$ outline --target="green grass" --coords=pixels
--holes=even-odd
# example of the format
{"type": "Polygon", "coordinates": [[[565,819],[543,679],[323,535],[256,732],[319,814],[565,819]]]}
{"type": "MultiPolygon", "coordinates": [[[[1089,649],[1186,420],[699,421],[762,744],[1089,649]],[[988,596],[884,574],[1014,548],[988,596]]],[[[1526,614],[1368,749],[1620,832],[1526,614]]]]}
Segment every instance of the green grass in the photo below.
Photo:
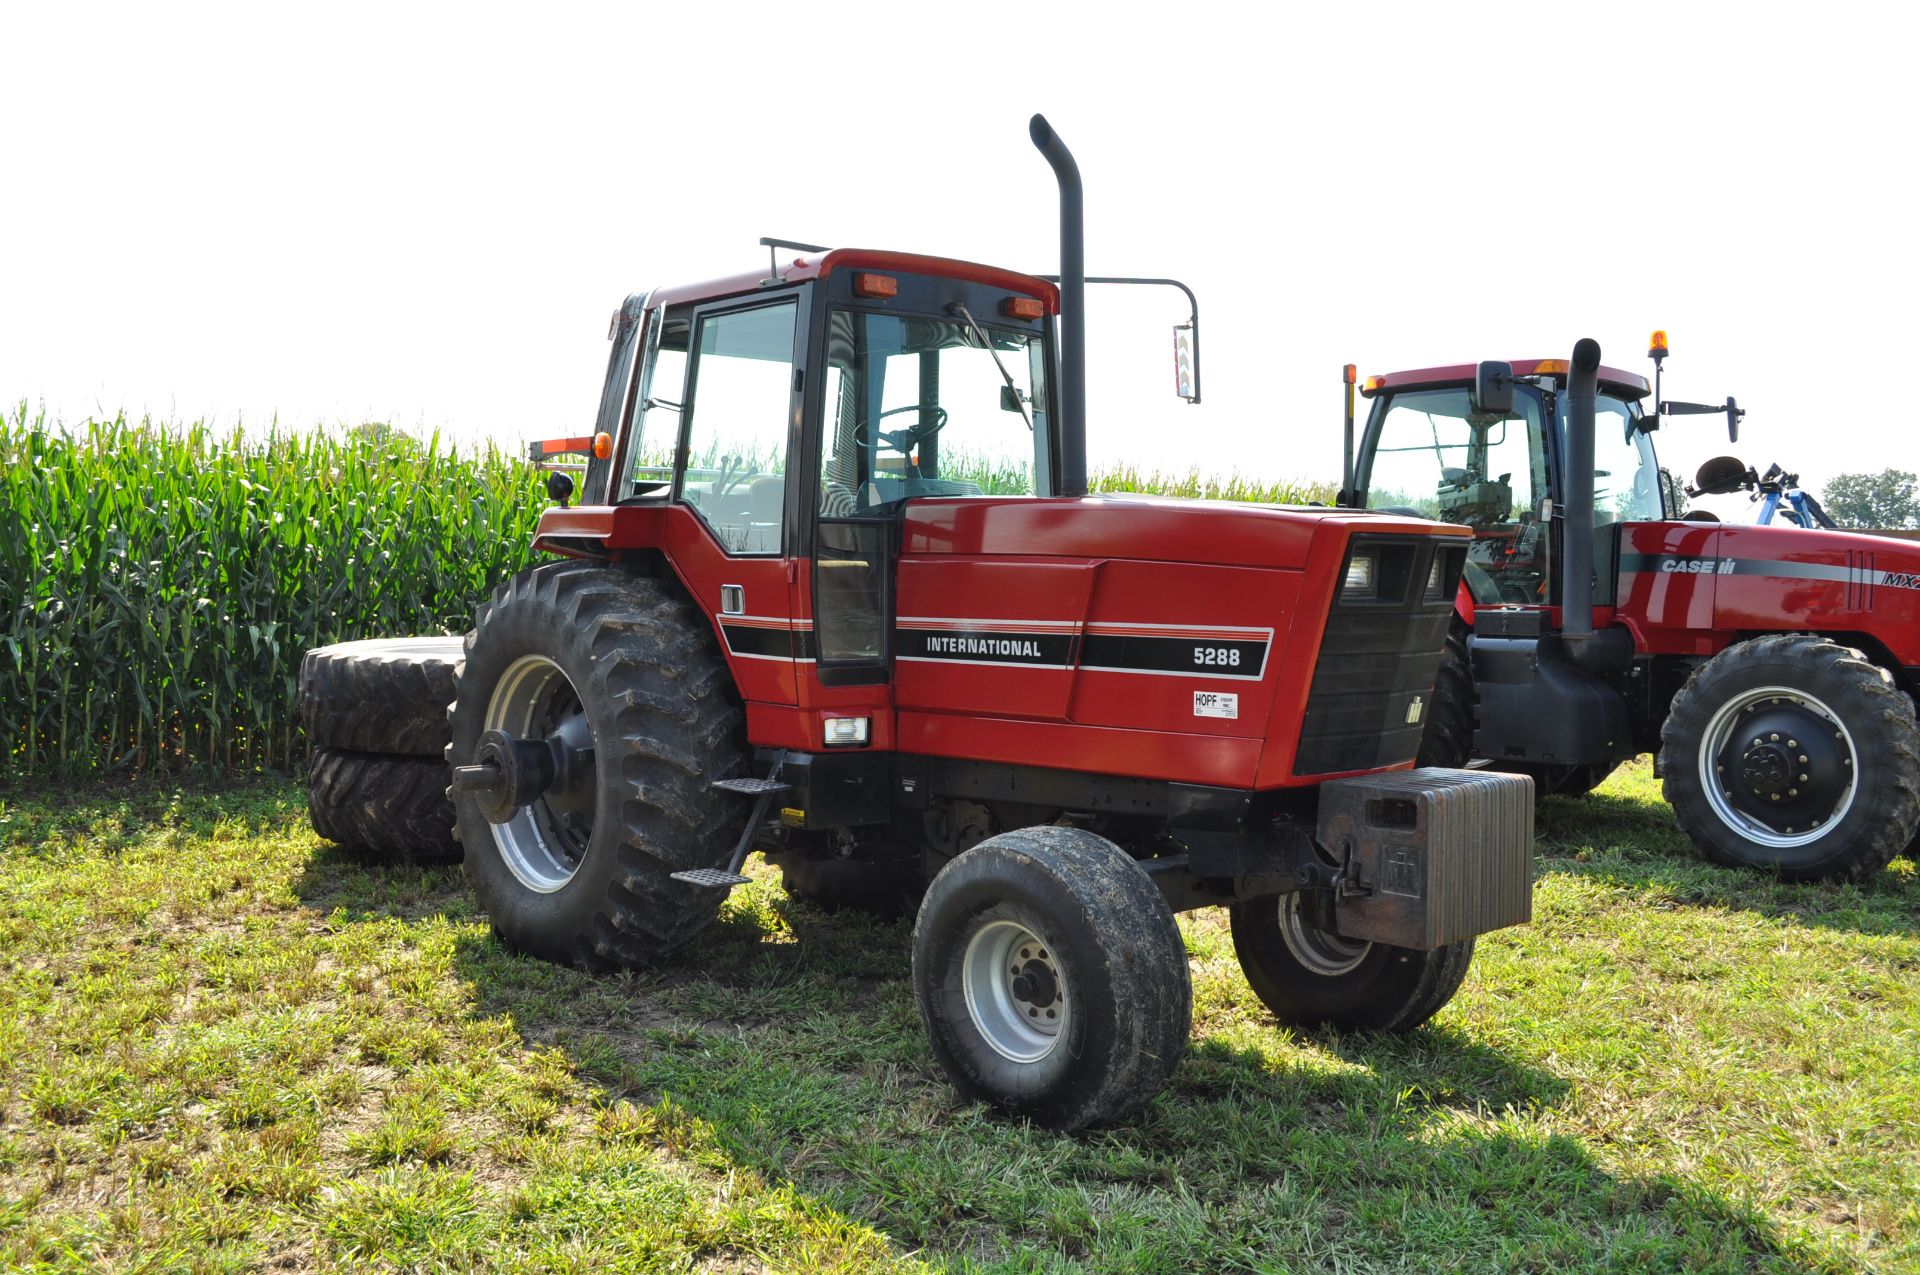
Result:
{"type": "Polygon", "coordinates": [[[1051,1271],[1920,1270],[1920,880],[1907,860],[1869,886],[1789,886],[1700,864],[1685,848],[1643,763],[1620,773],[1592,799],[1544,804],[1535,924],[1487,937],[1464,991],[1431,1027],[1398,1040],[1276,1029],[1239,978],[1221,917],[1187,918],[1197,1000],[1193,1050],[1162,1097],[1131,1125],[1065,1138],[957,1102],[926,1052],[908,984],[908,930],[794,905],[767,874],[735,894],[714,934],[670,969],[638,977],[593,977],[510,955],[493,939],[454,871],[389,868],[352,859],[309,833],[299,790],[274,780],[214,792],[160,788],[11,800],[0,810],[0,1268],[27,1270],[822,1270],[1051,1271]]]}

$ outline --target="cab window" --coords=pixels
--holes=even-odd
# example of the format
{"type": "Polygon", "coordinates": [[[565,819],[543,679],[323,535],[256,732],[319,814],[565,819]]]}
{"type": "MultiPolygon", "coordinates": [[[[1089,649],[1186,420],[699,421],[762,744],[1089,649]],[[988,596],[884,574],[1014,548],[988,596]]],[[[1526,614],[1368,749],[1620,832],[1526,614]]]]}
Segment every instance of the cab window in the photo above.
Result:
{"type": "Polygon", "coordinates": [[[680,497],[695,510],[729,554],[771,555],[781,552],[789,434],[794,402],[794,347],[798,305],[790,300],[751,309],[705,315],[695,326],[685,417],[680,497]]]}
{"type": "Polygon", "coordinates": [[[1548,492],[1540,397],[1534,390],[1518,387],[1510,414],[1478,412],[1466,387],[1396,393],[1377,410],[1380,418],[1367,494],[1367,507],[1468,526],[1474,533],[1468,572],[1470,586],[1482,600],[1537,605],[1547,600],[1550,575],[1550,528],[1539,520],[1539,504],[1548,492]]]}
{"type": "MultiPolygon", "coordinates": [[[[1660,475],[1651,440],[1637,428],[1638,408],[1628,401],[1602,393],[1596,400],[1595,436],[1594,515],[1596,527],[1614,522],[1655,521],[1664,517],[1660,475]]],[[[1567,396],[1561,395],[1562,415],[1567,396]]]]}

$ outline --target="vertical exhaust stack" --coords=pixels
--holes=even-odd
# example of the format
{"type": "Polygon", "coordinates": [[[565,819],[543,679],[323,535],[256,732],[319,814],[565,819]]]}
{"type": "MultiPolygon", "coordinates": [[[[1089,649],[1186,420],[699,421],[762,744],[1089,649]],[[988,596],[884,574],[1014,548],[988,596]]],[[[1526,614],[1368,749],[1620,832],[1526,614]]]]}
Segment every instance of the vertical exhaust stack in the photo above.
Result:
{"type": "Polygon", "coordinates": [[[1583,337],[1574,347],[1568,386],[1567,438],[1562,546],[1564,567],[1562,636],[1574,664],[1589,668],[1595,639],[1593,616],[1595,413],[1601,349],[1596,341],[1583,337]]]}
{"type": "Polygon", "coordinates": [[[1060,190],[1060,290],[1059,427],[1061,467],[1057,485],[1061,494],[1073,497],[1088,493],[1085,397],[1086,381],[1086,349],[1083,187],[1073,156],[1042,115],[1035,114],[1030,121],[1030,137],[1055,171],[1060,190]]]}

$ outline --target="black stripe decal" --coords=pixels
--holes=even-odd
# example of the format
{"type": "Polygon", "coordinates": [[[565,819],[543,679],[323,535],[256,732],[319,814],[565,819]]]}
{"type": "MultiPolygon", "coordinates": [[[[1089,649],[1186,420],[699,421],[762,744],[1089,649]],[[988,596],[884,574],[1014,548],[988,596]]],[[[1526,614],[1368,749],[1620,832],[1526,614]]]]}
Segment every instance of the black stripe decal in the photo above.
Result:
{"type": "Polygon", "coordinates": [[[800,659],[813,659],[812,632],[722,623],[722,629],[730,652],[737,655],[800,659]]]}
{"type": "Polygon", "coordinates": [[[1256,680],[1261,676],[1268,645],[1265,640],[1225,639],[1198,633],[1191,637],[1144,636],[1092,633],[1086,637],[1081,662],[1083,667],[1106,670],[1177,673],[1256,680]]]}
{"type": "Polygon", "coordinates": [[[939,630],[900,628],[896,630],[896,647],[899,658],[933,660],[984,661],[1014,665],[1065,667],[1074,663],[1076,638],[1071,634],[998,631],[985,629],[939,630]]]}

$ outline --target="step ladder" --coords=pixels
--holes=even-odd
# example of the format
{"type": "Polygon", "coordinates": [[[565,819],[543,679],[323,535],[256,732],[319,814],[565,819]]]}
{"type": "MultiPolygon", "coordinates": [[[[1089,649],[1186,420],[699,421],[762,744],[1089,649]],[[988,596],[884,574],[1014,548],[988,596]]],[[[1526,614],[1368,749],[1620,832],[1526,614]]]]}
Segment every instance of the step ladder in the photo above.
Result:
{"type": "Polygon", "coordinates": [[[671,879],[696,886],[728,889],[750,881],[740,871],[751,849],[753,837],[766,820],[772,801],[780,795],[793,790],[793,785],[778,778],[783,758],[776,761],[768,778],[742,777],[720,780],[710,785],[711,790],[755,798],[754,807],[726,869],[698,868],[670,873],[671,879]]]}

